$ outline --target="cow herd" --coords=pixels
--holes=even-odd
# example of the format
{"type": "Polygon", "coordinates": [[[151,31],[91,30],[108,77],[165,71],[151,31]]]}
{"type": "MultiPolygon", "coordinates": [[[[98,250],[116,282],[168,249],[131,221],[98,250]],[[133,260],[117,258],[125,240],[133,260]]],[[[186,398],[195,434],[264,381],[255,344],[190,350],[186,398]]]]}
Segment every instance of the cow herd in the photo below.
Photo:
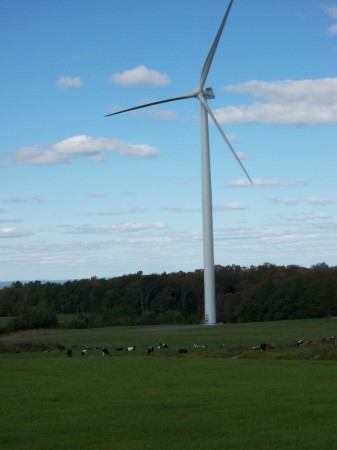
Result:
{"type": "MultiPolygon", "coordinates": [[[[136,351],[136,346],[129,346],[125,347],[119,347],[115,348],[114,352],[121,352],[125,351],[128,352],[132,352],[136,351]]],[[[112,356],[110,352],[107,347],[95,347],[91,350],[101,350],[102,357],[107,357],[112,356]]],[[[179,347],[175,348],[176,352],[180,354],[184,354],[188,353],[188,348],[179,347]]],[[[168,344],[160,342],[157,347],[157,350],[162,351],[160,350],[165,350],[169,348],[168,344]]],[[[155,351],[155,346],[149,346],[146,351],[148,356],[152,355],[155,351]]],[[[83,349],[80,353],[82,358],[86,358],[88,355],[88,349],[83,349]]],[[[194,344],[194,349],[205,349],[208,348],[204,345],[194,344]]],[[[69,358],[73,356],[73,349],[66,349],[66,354],[69,358]]]]}
{"type": "MultiPolygon", "coordinates": [[[[251,349],[264,351],[275,348],[275,344],[267,344],[263,343],[257,346],[251,347],[251,349]]],[[[132,352],[136,351],[136,346],[130,346],[126,347],[119,347],[115,348],[114,352],[121,352],[125,351],[128,352],[132,352]]],[[[95,347],[94,350],[101,350],[102,357],[107,357],[112,356],[108,348],[104,347],[95,347]]],[[[195,350],[199,350],[199,349],[203,350],[208,349],[206,345],[196,343],[192,345],[195,350]]],[[[184,354],[188,353],[188,349],[183,347],[174,348],[178,354],[184,354]]],[[[162,351],[160,350],[165,350],[169,348],[168,344],[160,342],[157,347],[157,350],[162,351]]],[[[149,346],[146,351],[148,356],[152,355],[155,351],[155,346],[149,346]]],[[[88,356],[88,350],[84,349],[81,352],[81,357],[84,358],[88,356]]],[[[71,349],[67,349],[65,354],[69,357],[73,357],[73,352],[71,349]]],[[[221,344],[220,347],[224,347],[224,344],[221,344]]]]}
{"type": "MultiPolygon", "coordinates": [[[[323,338],[320,340],[307,340],[299,339],[296,343],[297,347],[316,344],[321,344],[328,343],[337,345],[337,339],[334,335],[329,338],[323,338]]],[[[154,355],[155,349],[161,352],[166,350],[170,347],[166,343],[160,342],[157,347],[153,346],[148,346],[145,353],[149,356],[154,355]]],[[[267,350],[271,350],[276,348],[275,344],[269,343],[263,343],[249,348],[253,350],[265,352],[267,350]]],[[[114,348],[114,352],[136,352],[136,346],[134,345],[133,346],[121,347],[114,348]]],[[[107,357],[112,356],[110,352],[107,347],[95,347],[90,350],[101,350],[102,357],[107,357]]],[[[173,350],[180,354],[184,354],[188,353],[189,349],[182,347],[177,347],[173,350]]],[[[206,349],[208,346],[196,343],[193,345],[193,349],[197,351],[206,349]]],[[[81,357],[84,358],[88,356],[88,350],[84,349],[80,353],[81,357]]],[[[66,349],[66,354],[69,358],[73,356],[73,349],[66,349]]],[[[225,345],[221,343],[220,347],[225,347],[225,345]]]]}

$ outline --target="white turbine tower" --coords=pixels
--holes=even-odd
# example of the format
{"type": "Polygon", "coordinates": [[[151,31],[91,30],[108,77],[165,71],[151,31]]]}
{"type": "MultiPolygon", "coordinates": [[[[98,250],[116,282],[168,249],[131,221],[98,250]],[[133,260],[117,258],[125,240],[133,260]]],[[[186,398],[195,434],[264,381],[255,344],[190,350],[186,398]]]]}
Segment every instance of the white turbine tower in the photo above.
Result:
{"type": "Polygon", "coordinates": [[[205,62],[202,70],[198,87],[192,93],[177,97],[167,99],[145,104],[115,112],[107,115],[105,117],[123,113],[134,110],[164,103],[191,98],[196,98],[200,101],[201,107],[201,140],[202,162],[202,206],[203,228],[204,277],[204,292],[205,314],[204,323],[208,325],[216,325],[215,279],[214,266],[213,222],[212,209],[211,175],[210,164],[209,141],[208,116],[209,115],[235,158],[251,183],[252,181],[231,144],[226,136],[208,105],[207,100],[215,98],[214,93],[212,88],[203,89],[224,27],[234,0],[230,0],[229,4],[214,41],[205,62]]]}

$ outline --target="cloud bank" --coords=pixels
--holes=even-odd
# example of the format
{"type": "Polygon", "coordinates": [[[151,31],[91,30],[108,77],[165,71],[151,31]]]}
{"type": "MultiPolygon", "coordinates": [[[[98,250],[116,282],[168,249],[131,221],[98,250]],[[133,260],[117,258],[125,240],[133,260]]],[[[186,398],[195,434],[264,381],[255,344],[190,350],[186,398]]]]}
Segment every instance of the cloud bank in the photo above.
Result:
{"type": "Polygon", "coordinates": [[[166,228],[165,224],[160,222],[151,224],[145,224],[138,222],[129,222],[123,223],[110,225],[90,226],[81,226],[70,230],[65,233],[74,234],[109,234],[137,232],[143,231],[156,230],[161,230],[166,228]]]}
{"type": "Polygon", "coordinates": [[[0,239],[3,238],[14,238],[25,237],[33,235],[33,233],[28,231],[22,230],[20,230],[16,228],[4,227],[6,228],[0,228],[0,239]]]}
{"type": "Polygon", "coordinates": [[[124,157],[135,158],[142,158],[155,157],[159,155],[159,150],[155,147],[144,144],[130,144],[118,140],[106,138],[95,138],[85,135],[78,135],[66,139],[54,144],[44,146],[38,145],[30,147],[25,147],[17,150],[13,156],[13,162],[18,165],[24,165],[47,166],[68,163],[75,159],[84,158],[89,158],[99,162],[104,161],[103,154],[106,152],[118,153],[124,157]]]}
{"type": "MultiPolygon", "coordinates": [[[[304,186],[309,183],[305,180],[296,180],[292,182],[286,183],[276,179],[272,179],[252,178],[253,186],[266,187],[285,187],[304,186]]],[[[225,185],[228,187],[251,187],[252,185],[248,179],[239,179],[230,181],[225,185]]]]}
{"type": "Polygon", "coordinates": [[[314,125],[333,124],[337,123],[337,78],[325,78],[323,79],[311,79],[295,81],[290,80],[270,82],[253,80],[236,85],[230,85],[223,87],[226,91],[243,95],[247,95],[260,100],[252,104],[226,107],[221,109],[213,110],[218,121],[223,124],[232,123],[262,123],[274,125],[314,125]]]}

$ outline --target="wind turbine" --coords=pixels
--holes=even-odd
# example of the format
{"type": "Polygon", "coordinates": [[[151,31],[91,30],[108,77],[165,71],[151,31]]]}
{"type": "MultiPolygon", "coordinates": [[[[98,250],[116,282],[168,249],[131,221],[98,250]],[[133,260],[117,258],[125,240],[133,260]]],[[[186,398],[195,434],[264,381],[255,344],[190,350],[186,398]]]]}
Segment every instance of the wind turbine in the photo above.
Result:
{"type": "Polygon", "coordinates": [[[218,31],[204,64],[201,74],[198,87],[191,93],[177,97],[167,99],[141,105],[122,110],[106,115],[105,117],[164,103],[192,98],[196,98],[200,101],[201,117],[201,137],[202,169],[202,205],[204,272],[204,292],[205,314],[204,324],[209,325],[216,325],[216,320],[215,282],[214,263],[213,223],[212,208],[211,173],[210,166],[209,137],[208,116],[210,116],[225,142],[247,177],[252,184],[252,181],[231,144],[226,136],[208,105],[207,100],[216,98],[212,88],[203,89],[222,33],[234,0],[230,0],[229,4],[218,31]]]}

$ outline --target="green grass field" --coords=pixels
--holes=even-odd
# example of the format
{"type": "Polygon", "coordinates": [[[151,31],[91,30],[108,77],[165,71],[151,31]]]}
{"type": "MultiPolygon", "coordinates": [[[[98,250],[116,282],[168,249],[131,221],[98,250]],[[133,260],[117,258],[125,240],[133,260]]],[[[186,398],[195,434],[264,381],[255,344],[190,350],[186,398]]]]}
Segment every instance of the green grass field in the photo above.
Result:
{"type": "Polygon", "coordinates": [[[227,324],[220,326],[170,331],[165,328],[151,331],[137,328],[115,328],[84,330],[62,330],[6,336],[0,339],[1,343],[14,344],[22,341],[59,343],[74,349],[73,358],[68,358],[62,351],[7,353],[0,354],[1,392],[0,427],[0,449],[5,450],[50,450],[59,449],[122,450],[165,449],[169,450],[226,449],[230,450],[255,449],[263,450],[294,449],[330,450],[336,447],[335,438],[337,399],[337,361],[320,360],[321,349],[317,349],[305,359],[294,345],[297,339],[318,339],[336,334],[337,322],[333,319],[314,320],[244,324],[227,324]],[[242,359],[236,356],[245,349],[264,341],[276,343],[277,349],[267,352],[255,352],[255,359],[242,359]],[[169,348],[166,353],[156,350],[152,356],[146,356],[146,347],[161,342],[168,342],[169,348]],[[105,345],[111,350],[112,357],[104,359],[95,347],[105,345]],[[136,352],[114,352],[115,347],[136,345],[136,352]],[[178,355],[175,347],[188,347],[188,355],[178,355]],[[195,350],[192,345],[197,342],[208,346],[205,351],[195,350]],[[281,359],[284,352],[290,352],[301,359],[281,359]],[[81,348],[89,348],[88,358],[80,358],[81,348]]]}

